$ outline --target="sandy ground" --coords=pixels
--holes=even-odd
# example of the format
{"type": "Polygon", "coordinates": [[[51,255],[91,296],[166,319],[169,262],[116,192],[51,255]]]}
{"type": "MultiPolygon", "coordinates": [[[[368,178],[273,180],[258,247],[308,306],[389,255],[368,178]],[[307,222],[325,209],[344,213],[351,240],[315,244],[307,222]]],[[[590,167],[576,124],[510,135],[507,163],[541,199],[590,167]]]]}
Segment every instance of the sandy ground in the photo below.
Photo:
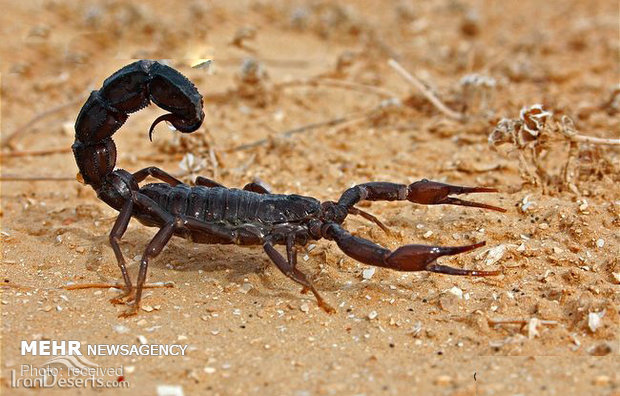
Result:
{"type": "MultiPolygon", "coordinates": [[[[33,394],[11,386],[11,372],[28,363],[39,368],[49,356],[20,356],[20,340],[78,340],[83,344],[187,344],[185,356],[87,356],[101,367],[124,367],[123,380],[134,394],[164,394],[161,385],[177,385],[187,394],[444,394],[448,395],[535,394],[619,394],[618,327],[620,188],[618,147],[581,143],[575,145],[571,180],[562,177],[570,145],[556,130],[522,148],[508,144],[492,150],[487,138],[502,117],[517,119],[521,108],[540,103],[551,112],[550,126],[569,115],[581,135],[612,139],[620,137],[619,98],[612,93],[620,78],[617,1],[524,1],[344,2],[339,7],[327,2],[191,2],[179,9],[175,2],[154,1],[138,5],[113,0],[75,4],[49,1],[0,2],[2,102],[2,394],[33,394]],[[451,206],[422,206],[404,202],[363,205],[393,229],[390,237],[364,219],[350,217],[344,225],[353,233],[393,249],[407,243],[458,245],[486,239],[487,248],[441,261],[456,267],[503,270],[501,276],[480,278],[376,270],[372,275],[367,267],[345,256],[333,242],[321,241],[300,257],[300,265],[338,312],[329,316],[272,265],[260,247],[210,246],[174,239],[149,267],[149,281],[172,281],[174,288],[147,290],[140,315],[125,320],[116,316],[126,308],[109,303],[116,290],[63,290],[68,283],[113,282],[121,277],[107,238],[117,213],[95,197],[93,190],[74,181],[77,168],[70,152],[74,120],[89,91],[122,66],[138,58],[163,59],[189,77],[205,97],[206,122],[197,133],[180,138],[160,125],[150,145],[145,131],[161,110],[154,106],[133,115],[114,138],[119,150],[117,166],[134,171],[153,164],[191,181],[197,173],[238,188],[256,177],[270,184],[275,192],[303,194],[330,201],[351,185],[371,181],[413,182],[423,177],[462,185],[494,186],[501,192],[476,196],[479,201],[507,208],[506,213],[451,206]],[[390,57],[417,75],[449,108],[467,118],[461,122],[440,111],[387,64],[390,57]],[[310,128],[287,138],[280,133],[345,116],[347,121],[310,128]],[[6,181],[15,176],[66,178],[59,181],[6,181]],[[199,59],[214,59],[209,70],[189,67],[199,59]],[[529,149],[533,145],[540,148],[538,174],[529,149]],[[482,75],[472,87],[462,83],[463,76],[482,75]],[[262,138],[265,144],[243,147],[262,138]],[[31,151],[57,150],[45,155],[31,151]]],[[[139,256],[155,231],[132,221],[121,245],[134,277],[139,256]]],[[[81,389],[51,389],[49,394],[104,393],[89,386],[81,389]]]]}

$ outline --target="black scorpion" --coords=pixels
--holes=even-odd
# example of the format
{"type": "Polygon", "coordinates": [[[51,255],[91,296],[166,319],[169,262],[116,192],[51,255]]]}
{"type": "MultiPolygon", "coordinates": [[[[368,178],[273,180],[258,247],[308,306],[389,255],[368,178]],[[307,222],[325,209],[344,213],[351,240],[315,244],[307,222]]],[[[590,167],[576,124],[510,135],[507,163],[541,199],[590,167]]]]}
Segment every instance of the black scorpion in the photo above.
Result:
{"type": "Polygon", "coordinates": [[[130,114],[147,106],[151,101],[170,113],[157,117],[149,129],[149,138],[158,122],[167,121],[177,130],[188,133],[198,130],[204,119],[202,96],[188,79],[172,68],[154,61],[141,60],[124,67],[105,80],[101,89],[92,92],[77,117],[75,141],[72,147],[82,181],[92,186],[100,199],[120,213],[110,233],[109,240],[121,271],[124,283],[123,294],[113,302],[130,302],[131,308],[120,316],[129,316],[137,312],[146,278],[149,260],[157,256],[173,235],[198,243],[217,244],[261,245],[268,256],[285,275],[303,286],[302,292],[310,290],[321,307],[328,312],[334,311],[321,297],[307,276],[297,268],[297,246],[323,238],[334,240],[345,254],[363,263],[403,271],[427,271],[455,275],[489,276],[498,275],[498,271],[464,270],[436,264],[437,257],[462,253],[483,246],[485,242],[453,247],[417,245],[406,245],[391,251],[365,239],[352,235],[341,226],[348,214],[360,215],[386,229],[378,219],[354,206],[361,201],[384,201],[405,200],[421,204],[451,204],[505,211],[499,207],[453,198],[450,194],[496,192],[493,188],[455,186],[423,179],[408,185],[383,182],[373,182],[357,185],[345,191],[338,201],[321,202],[314,198],[297,195],[272,194],[260,184],[250,183],[242,189],[227,188],[216,182],[202,177],[197,178],[194,186],[187,185],[159,168],[149,167],[132,174],[122,169],[115,169],[116,149],[111,137],[123,124],[130,114]],[[143,224],[160,229],[147,246],[141,259],[136,287],[133,288],[119,244],[132,216],[143,224]],[[164,182],[139,186],[149,175],[164,182]],[[273,245],[285,245],[286,257],[277,251],[273,245]]]}

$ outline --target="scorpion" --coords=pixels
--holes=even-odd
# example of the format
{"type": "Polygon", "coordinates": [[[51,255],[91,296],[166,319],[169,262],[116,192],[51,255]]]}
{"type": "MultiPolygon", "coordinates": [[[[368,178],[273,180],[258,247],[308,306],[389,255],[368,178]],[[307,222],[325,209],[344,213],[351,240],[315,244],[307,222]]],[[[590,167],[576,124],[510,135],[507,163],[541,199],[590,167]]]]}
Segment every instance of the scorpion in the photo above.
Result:
{"type": "Polygon", "coordinates": [[[368,182],[347,189],[337,201],[321,202],[315,198],[298,195],[273,194],[261,183],[253,182],[240,189],[230,188],[199,175],[191,187],[157,167],[150,166],[134,173],[116,168],[116,146],[111,136],[124,124],[130,114],[146,107],[151,101],[169,113],[157,117],[148,131],[150,140],[156,124],[165,121],[181,133],[191,133],[200,127],[205,117],[202,96],[190,80],[171,67],[151,60],[141,60],[123,67],[105,80],[101,89],[92,92],[80,111],[75,124],[75,141],[72,148],[79,170],[78,179],[93,188],[101,200],[119,212],[109,236],[109,242],[115,255],[124,282],[120,296],[111,301],[130,306],[120,317],[135,315],[138,311],[150,261],[158,255],[174,235],[196,243],[211,244],[261,245],[267,255],[282,273],[302,286],[302,293],[312,291],[321,309],[331,313],[335,310],[325,302],[309,278],[297,266],[297,247],[323,238],[334,241],[345,254],[365,264],[401,271],[425,271],[454,275],[488,276],[497,275],[501,272],[460,269],[435,263],[439,257],[467,252],[485,245],[484,241],[462,246],[406,245],[391,251],[368,240],[353,235],[341,226],[349,214],[361,216],[375,223],[387,232],[388,228],[374,216],[354,206],[362,201],[407,201],[420,204],[450,204],[506,211],[502,208],[449,196],[468,193],[497,192],[494,188],[457,186],[423,179],[407,185],[387,182],[368,182]],[[136,287],[133,287],[119,244],[132,216],[144,225],[159,228],[146,247],[140,261],[136,287]],[[162,182],[139,186],[149,175],[162,182]],[[286,257],[276,249],[274,245],[285,245],[286,257]]]}

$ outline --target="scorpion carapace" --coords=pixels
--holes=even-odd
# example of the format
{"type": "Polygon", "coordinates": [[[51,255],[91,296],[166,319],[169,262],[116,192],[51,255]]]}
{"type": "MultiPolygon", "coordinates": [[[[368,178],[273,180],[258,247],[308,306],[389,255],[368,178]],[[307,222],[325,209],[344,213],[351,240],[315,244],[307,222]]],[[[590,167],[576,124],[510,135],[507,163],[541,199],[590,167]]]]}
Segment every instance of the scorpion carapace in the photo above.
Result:
{"type": "Polygon", "coordinates": [[[349,214],[359,215],[374,222],[383,229],[388,229],[375,217],[355,207],[359,201],[387,201],[404,200],[421,204],[450,204],[505,211],[499,207],[458,199],[449,195],[497,191],[486,187],[464,187],[423,180],[407,185],[384,182],[373,182],[357,185],[345,191],[338,201],[321,202],[311,197],[275,194],[259,183],[249,183],[242,190],[229,188],[209,179],[198,177],[194,186],[187,185],[158,168],[149,167],[132,174],[122,170],[114,170],[114,145],[110,137],[124,122],[128,113],[139,110],[151,100],[172,113],[154,121],[167,120],[179,130],[189,132],[199,127],[203,118],[201,97],[191,83],[171,68],[149,61],[139,61],[120,70],[105,81],[102,89],[93,93],[84,106],[76,123],[75,155],[85,182],[93,186],[101,199],[120,212],[110,234],[110,241],[123,277],[125,292],[115,302],[130,301],[132,307],[120,316],[132,315],[137,312],[145,282],[149,260],[158,255],[173,235],[198,243],[219,244],[261,245],[268,256],[285,275],[303,286],[302,292],[311,290],[321,307],[328,312],[334,311],[321,297],[307,276],[297,268],[297,247],[322,238],[335,241],[345,254],[363,263],[403,271],[427,271],[455,275],[487,276],[498,275],[499,271],[483,271],[459,269],[437,264],[436,260],[441,256],[458,254],[483,246],[484,242],[454,247],[407,245],[391,251],[368,240],[352,235],[341,226],[349,214]],[[132,286],[119,244],[132,216],[147,226],[159,227],[159,231],[148,244],[141,260],[136,287],[132,286]],[[139,183],[150,175],[164,182],[139,187],[139,183]],[[286,258],[275,248],[277,244],[286,246],[286,258]]]}

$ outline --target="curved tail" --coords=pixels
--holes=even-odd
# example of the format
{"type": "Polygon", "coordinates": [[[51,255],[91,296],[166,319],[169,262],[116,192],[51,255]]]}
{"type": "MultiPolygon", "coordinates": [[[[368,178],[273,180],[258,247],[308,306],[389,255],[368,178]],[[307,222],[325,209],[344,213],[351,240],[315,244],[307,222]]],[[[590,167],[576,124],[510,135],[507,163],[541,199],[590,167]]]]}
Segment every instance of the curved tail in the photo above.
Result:
{"type": "Polygon", "coordinates": [[[80,111],[75,124],[75,141],[72,147],[81,176],[85,183],[97,189],[101,186],[106,176],[114,171],[116,160],[116,147],[111,137],[124,123],[130,114],[148,106],[151,101],[160,107],[170,112],[156,119],[149,130],[149,138],[155,126],[162,121],[166,121],[179,131],[189,133],[198,129],[204,120],[203,104],[202,97],[194,85],[183,75],[171,67],[149,60],[140,60],[122,68],[106,79],[100,90],[93,91],[80,111]]]}

